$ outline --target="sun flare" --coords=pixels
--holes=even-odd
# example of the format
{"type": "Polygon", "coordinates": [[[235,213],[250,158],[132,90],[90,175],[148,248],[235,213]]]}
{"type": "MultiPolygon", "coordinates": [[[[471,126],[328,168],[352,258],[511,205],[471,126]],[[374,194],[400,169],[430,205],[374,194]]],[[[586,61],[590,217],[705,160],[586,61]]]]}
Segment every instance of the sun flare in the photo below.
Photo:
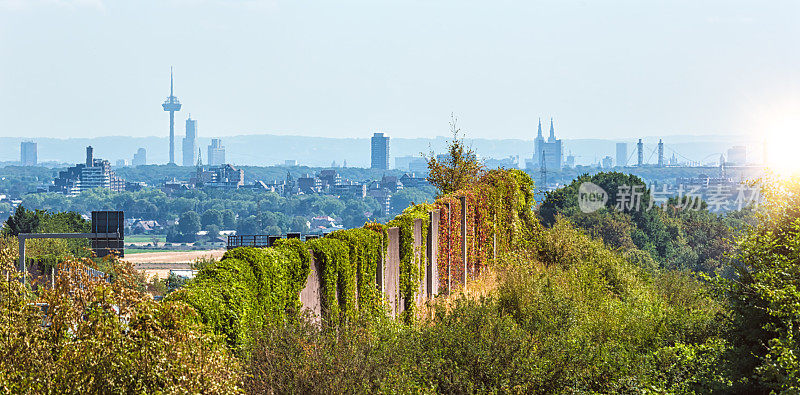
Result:
{"type": "Polygon", "coordinates": [[[800,175],[800,115],[792,117],[784,117],[778,120],[770,127],[766,137],[765,145],[766,164],[774,173],[783,176],[800,175]]]}

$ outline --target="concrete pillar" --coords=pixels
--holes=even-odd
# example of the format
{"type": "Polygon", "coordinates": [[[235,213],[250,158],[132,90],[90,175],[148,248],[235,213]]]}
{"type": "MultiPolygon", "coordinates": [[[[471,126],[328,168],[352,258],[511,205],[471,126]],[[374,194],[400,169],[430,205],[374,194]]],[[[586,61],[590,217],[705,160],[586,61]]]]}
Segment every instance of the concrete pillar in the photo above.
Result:
{"type": "Polygon", "coordinates": [[[429,217],[426,252],[427,256],[427,264],[426,277],[427,297],[432,298],[439,293],[439,271],[438,264],[439,242],[439,232],[440,210],[437,209],[430,212],[429,217]]]}
{"type": "Polygon", "coordinates": [[[311,255],[310,269],[305,286],[300,293],[300,299],[303,310],[309,310],[312,314],[313,321],[317,323],[321,322],[322,312],[321,302],[322,294],[321,274],[319,262],[315,259],[312,251],[308,251],[311,255]]]}
{"type": "Polygon", "coordinates": [[[417,304],[424,304],[427,294],[426,288],[427,283],[426,278],[426,254],[423,248],[423,235],[422,233],[423,219],[415,219],[413,223],[412,230],[413,240],[412,245],[414,254],[412,263],[416,264],[420,275],[420,279],[415,299],[417,304]]]}
{"type": "Polygon", "coordinates": [[[462,268],[463,269],[462,276],[462,284],[466,289],[468,264],[467,255],[467,209],[466,196],[460,196],[459,198],[461,205],[461,246],[462,268]]]}
{"type": "Polygon", "coordinates": [[[400,257],[399,253],[400,241],[400,233],[397,227],[388,228],[388,251],[384,274],[385,290],[385,296],[389,303],[391,316],[396,316],[402,313],[404,305],[400,295],[400,257]]]}

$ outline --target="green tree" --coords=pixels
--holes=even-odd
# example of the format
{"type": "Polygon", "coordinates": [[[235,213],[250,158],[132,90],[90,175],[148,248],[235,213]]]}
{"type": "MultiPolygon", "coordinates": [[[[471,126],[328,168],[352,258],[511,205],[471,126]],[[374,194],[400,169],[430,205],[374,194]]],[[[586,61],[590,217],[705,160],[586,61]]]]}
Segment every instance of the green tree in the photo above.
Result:
{"type": "Polygon", "coordinates": [[[295,232],[306,233],[309,231],[308,221],[304,218],[299,216],[296,216],[292,221],[291,227],[291,231],[295,232]]]}
{"type": "Polygon", "coordinates": [[[179,232],[185,235],[191,235],[195,234],[201,230],[201,221],[200,217],[196,212],[192,211],[187,211],[180,216],[178,227],[179,232]]]}
{"type": "Polygon", "coordinates": [[[201,224],[204,228],[210,225],[221,226],[223,225],[223,217],[222,213],[218,210],[214,209],[209,209],[204,212],[201,218],[201,224]]]}
{"type": "Polygon", "coordinates": [[[19,205],[13,215],[8,218],[5,222],[5,225],[2,230],[2,236],[11,235],[16,236],[21,233],[34,233],[39,226],[41,219],[40,211],[33,211],[27,210],[21,205],[19,205]]]}
{"type": "Polygon", "coordinates": [[[233,210],[227,209],[222,211],[223,225],[225,229],[234,229],[236,226],[236,214],[233,210]]]}
{"type": "Polygon", "coordinates": [[[440,158],[432,151],[427,155],[423,155],[428,165],[429,173],[427,178],[430,183],[438,189],[440,194],[447,194],[458,190],[478,180],[484,169],[473,150],[465,145],[461,132],[457,125],[457,119],[451,114],[450,128],[453,138],[449,141],[447,154],[440,158]]]}

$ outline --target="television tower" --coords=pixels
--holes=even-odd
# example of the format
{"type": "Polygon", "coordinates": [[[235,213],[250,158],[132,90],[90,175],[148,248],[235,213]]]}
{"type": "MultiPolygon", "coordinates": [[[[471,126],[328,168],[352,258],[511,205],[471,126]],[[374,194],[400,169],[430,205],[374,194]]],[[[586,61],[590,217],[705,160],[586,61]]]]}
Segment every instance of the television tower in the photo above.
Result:
{"type": "Polygon", "coordinates": [[[171,66],[170,75],[170,96],[166,99],[162,105],[164,111],[169,111],[170,115],[170,143],[169,164],[175,164],[174,155],[174,111],[180,111],[181,107],[181,103],[175,95],[174,97],[173,86],[173,74],[171,66]]]}

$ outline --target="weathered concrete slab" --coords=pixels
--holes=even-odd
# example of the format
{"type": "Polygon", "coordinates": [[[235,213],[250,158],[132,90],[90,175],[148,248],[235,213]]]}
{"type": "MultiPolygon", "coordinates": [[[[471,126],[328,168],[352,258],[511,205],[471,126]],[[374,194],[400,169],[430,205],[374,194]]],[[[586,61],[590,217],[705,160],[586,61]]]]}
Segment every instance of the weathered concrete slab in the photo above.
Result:
{"type": "Polygon", "coordinates": [[[439,293],[439,269],[438,265],[439,243],[439,225],[441,212],[437,209],[430,212],[427,236],[427,244],[426,248],[427,262],[426,278],[427,298],[432,298],[439,293]]]}
{"type": "Polygon", "coordinates": [[[390,307],[390,314],[395,317],[403,312],[403,305],[400,296],[400,257],[399,253],[400,241],[400,233],[397,227],[388,228],[388,245],[385,265],[384,270],[385,297],[390,307]]]}
{"type": "Polygon", "coordinates": [[[414,253],[414,262],[418,267],[420,278],[418,289],[415,298],[417,304],[424,304],[427,297],[427,286],[426,275],[427,263],[426,254],[423,243],[423,232],[422,234],[423,223],[423,219],[415,219],[413,223],[413,240],[412,244],[414,253]]]}
{"type": "Polygon", "coordinates": [[[320,269],[321,269],[319,264],[314,258],[310,250],[312,258],[311,259],[310,268],[305,287],[300,291],[300,300],[304,310],[310,311],[315,322],[320,322],[322,313],[321,306],[321,293],[322,289],[320,269]]]}

